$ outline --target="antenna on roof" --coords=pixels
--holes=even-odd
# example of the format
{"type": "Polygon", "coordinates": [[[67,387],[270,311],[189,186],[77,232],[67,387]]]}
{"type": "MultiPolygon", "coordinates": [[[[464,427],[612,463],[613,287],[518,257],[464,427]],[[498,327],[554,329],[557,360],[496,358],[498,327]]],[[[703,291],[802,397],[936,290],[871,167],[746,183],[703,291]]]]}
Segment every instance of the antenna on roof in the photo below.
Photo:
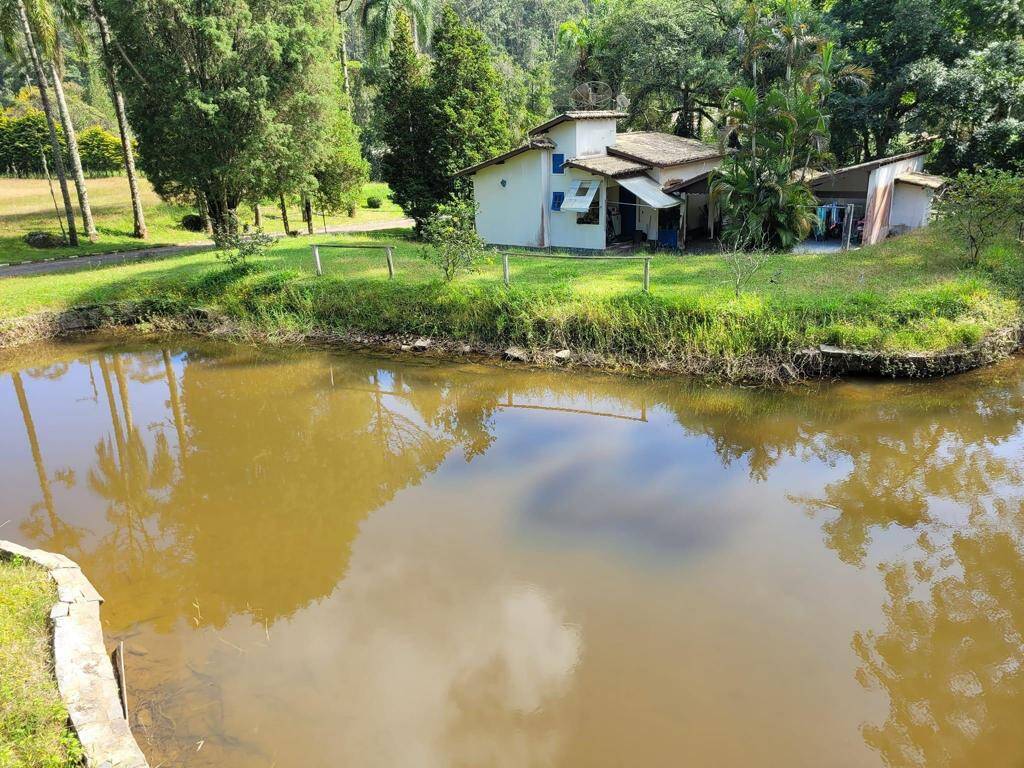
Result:
{"type": "Polygon", "coordinates": [[[576,110],[597,110],[606,109],[612,102],[614,98],[611,87],[606,83],[598,81],[583,82],[572,90],[571,96],[572,104],[576,110]]]}
{"type": "Polygon", "coordinates": [[[631,102],[628,96],[621,92],[615,99],[615,104],[617,109],[622,112],[628,112],[631,102]]]}

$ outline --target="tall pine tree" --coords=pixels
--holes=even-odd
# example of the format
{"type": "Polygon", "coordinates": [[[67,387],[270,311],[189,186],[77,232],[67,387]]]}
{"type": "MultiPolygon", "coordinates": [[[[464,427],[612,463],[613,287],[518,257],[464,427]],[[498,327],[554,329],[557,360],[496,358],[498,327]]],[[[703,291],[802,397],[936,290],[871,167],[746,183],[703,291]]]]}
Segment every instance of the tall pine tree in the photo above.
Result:
{"type": "Polygon", "coordinates": [[[454,182],[451,177],[458,171],[509,149],[512,141],[506,104],[502,94],[503,82],[495,67],[489,43],[483,34],[471,24],[462,22],[450,4],[446,4],[434,33],[433,44],[434,61],[431,80],[431,116],[435,135],[432,147],[439,174],[446,180],[446,192],[468,192],[468,181],[454,182]]]}
{"type": "Polygon", "coordinates": [[[508,112],[502,93],[502,82],[492,60],[490,47],[480,31],[461,22],[451,6],[445,6],[433,37],[434,59],[428,73],[415,51],[407,18],[396,22],[387,69],[377,102],[381,138],[387,148],[382,159],[382,175],[392,188],[393,198],[419,225],[434,209],[456,193],[468,194],[468,183],[452,179],[455,172],[509,149],[511,141],[508,112]]]}
{"type": "Polygon", "coordinates": [[[423,64],[415,50],[408,19],[403,12],[396,21],[386,70],[376,103],[376,112],[379,122],[379,135],[386,148],[381,161],[381,175],[391,188],[393,200],[419,224],[428,216],[436,204],[439,187],[436,168],[433,162],[431,121],[426,118],[429,98],[429,85],[423,64]]]}

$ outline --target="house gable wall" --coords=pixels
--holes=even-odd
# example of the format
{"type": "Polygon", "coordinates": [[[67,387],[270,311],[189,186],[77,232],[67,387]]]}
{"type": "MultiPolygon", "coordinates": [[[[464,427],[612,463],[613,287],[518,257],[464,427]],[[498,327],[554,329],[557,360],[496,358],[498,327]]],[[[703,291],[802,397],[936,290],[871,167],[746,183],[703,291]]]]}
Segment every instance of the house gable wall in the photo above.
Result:
{"type": "Polygon", "coordinates": [[[722,158],[713,158],[685,164],[652,169],[648,174],[663,186],[670,181],[686,181],[707,172],[713,170],[721,165],[722,158]]]}
{"type": "Polygon", "coordinates": [[[532,149],[504,162],[484,168],[473,175],[473,189],[476,206],[476,226],[478,234],[488,244],[533,247],[543,247],[548,244],[545,225],[544,172],[550,173],[550,152],[532,149]]]}

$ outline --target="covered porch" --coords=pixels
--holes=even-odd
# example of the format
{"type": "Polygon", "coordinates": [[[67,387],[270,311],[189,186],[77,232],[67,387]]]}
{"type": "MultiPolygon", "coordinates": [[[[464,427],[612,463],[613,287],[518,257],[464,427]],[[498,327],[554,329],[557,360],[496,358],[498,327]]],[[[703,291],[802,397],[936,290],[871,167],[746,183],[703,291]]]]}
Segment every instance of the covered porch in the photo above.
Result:
{"type": "Polygon", "coordinates": [[[606,247],[636,247],[653,246],[682,250],[692,243],[706,240],[714,234],[714,222],[708,212],[707,173],[686,182],[672,182],[664,187],[644,173],[644,167],[627,159],[609,156],[569,160],[566,165],[603,177],[605,182],[606,247]]]}

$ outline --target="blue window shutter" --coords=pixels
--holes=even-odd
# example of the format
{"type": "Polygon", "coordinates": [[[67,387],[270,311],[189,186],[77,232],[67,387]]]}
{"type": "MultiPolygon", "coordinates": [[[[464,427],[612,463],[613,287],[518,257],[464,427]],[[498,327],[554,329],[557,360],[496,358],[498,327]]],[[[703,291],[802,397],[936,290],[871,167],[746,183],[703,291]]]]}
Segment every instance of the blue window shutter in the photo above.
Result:
{"type": "Polygon", "coordinates": [[[564,174],[564,166],[565,158],[564,154],[558,153],[552,154],[552,172],[555,174],[564,174]]]}
{"type": "Polygon", "coordinates": [[[553,211],[560,211],[565,196],[565,192],[555,191],[552,196],[552,202],[551,207],[553,211]]]}

